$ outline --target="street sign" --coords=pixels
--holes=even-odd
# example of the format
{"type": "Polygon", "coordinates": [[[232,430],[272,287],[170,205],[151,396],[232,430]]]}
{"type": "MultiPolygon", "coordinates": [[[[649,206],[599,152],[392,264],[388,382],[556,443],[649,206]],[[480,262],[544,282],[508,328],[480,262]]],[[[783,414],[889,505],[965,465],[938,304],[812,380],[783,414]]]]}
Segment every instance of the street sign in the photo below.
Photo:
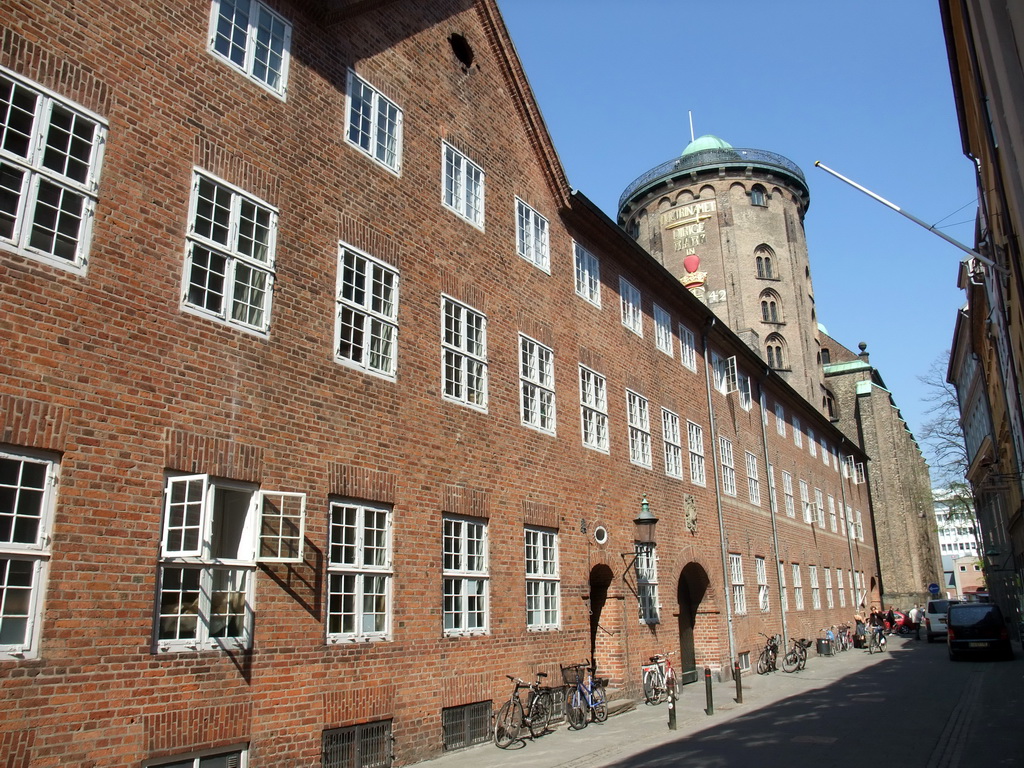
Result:
{"type": "Polygon", "coordinates": [[[928,590],[930,594],[935,595],[939,594],[940,588],[937,583],[932,583],[928,585],[928,590]]]}

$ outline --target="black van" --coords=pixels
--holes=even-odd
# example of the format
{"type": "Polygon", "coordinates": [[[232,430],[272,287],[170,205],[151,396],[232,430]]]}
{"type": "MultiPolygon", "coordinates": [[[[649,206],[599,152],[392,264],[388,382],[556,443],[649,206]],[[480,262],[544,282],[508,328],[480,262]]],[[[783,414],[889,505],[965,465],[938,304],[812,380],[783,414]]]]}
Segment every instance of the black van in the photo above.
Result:
{"type": "Polygon", "coordinates": [[[976,653],[993,654],[1002,659],[1013,659],[1013,653],[1006,621],[998,605],[987,603],[961,603],[949,606],[946,627],[949,658],[955,660],[963,655],[976,653]]]}

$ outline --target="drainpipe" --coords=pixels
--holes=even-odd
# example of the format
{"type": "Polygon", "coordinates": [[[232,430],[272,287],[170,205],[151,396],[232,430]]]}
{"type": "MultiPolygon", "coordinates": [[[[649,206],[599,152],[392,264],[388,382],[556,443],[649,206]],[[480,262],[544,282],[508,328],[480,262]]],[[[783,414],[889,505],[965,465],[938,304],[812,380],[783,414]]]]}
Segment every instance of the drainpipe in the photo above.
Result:
{"type": "MultiPolygon", "coordinates": [[[[843,505],[844,516],[846,521],[846,529],[845,534],[847,539],[851,566],[854,583],[855,604],[854,606],[855,610],[859,609],[859,595],[857,585],[857,572],[851,534],[850,536],[851,522],[849,516],[852,511],[846,503],[846,497],[845,484],[842,477],[842,467],[840,472],[841,480],[840,484],[841,492],[841,502],[843,505]]],[[[855,470],[851,460],[850,471],[850,476],[848,480],[852,481],[855,470]]]]}
{"type": "Polygon", "coordinates": [[[762,445],[768,481],[770,514],[772,526],[772,535],[777,575],[777,582],[779,586],[779,600],[783,640],[782,650],[788,646],[788,635],[786,609],[786,605],[782,597],[782,566],[780,559],[777,523],[777,507],[774,478],[769,453],[766,421],[768,417],[766,408],[767,402],[763,387],[763,381],[758,381],[760,407],[762,412],[761,419],[762,445]]]}
{"type": "Polygon", "coordinates": [[[721,547],[721,559],[723,578],[723,591],[725,599],[729,656],[728,668],[732,669],[732,662],[736,659],[733,631],[733,617],[731,601],[731,584],[729,576],[727,542],[722,504],[722,490],[717,458],[717,436],[712,396],[712,378],[709,363],[709,350],[708,339],[710,331],[716,323],[716,317],[708,318],[703,335],[703,351],[710,430],[712,461],[715,483],[715,495],[721,547]]]}

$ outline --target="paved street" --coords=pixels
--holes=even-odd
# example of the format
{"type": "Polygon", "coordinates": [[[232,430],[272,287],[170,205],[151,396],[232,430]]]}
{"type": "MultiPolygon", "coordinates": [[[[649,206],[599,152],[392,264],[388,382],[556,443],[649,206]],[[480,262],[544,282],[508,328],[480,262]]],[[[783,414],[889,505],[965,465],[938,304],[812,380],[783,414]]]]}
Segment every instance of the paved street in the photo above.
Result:
{"type": "Polygon", "coordinates": [[[488,743],[418,764],[416,768],[469,768],[515,766],[535,768],[667,768],[674,765],[695,768],[769,768],[797,766],[857,767],[879,763],[904,768],[1024,767],[1024,730],[1020,718],[1024,708],[1024,658],[1018,645],[1014,662],[975,661],[949,662],[944,644],[890,637],[889,652],[871,655],[855,649],[833,657],[817,657],[812,650],[806,671],[794,674],[751,675],[743,679],[743,704],[735,703],[735,683],[714,684],[715,715],[706,715],[703,682],[686,687],[677,709],[677,731],[667,730],[667,705],[652,707],[642,705],[576,732],[563,728],[505,751],[488,743]]]}

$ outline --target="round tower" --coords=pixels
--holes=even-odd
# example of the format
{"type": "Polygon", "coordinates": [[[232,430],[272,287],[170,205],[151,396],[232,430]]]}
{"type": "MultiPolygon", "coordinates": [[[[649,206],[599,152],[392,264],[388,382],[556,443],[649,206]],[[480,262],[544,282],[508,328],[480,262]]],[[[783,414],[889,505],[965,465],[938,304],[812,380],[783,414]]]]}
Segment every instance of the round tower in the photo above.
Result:
{"type": "Polygon", "coordinates": [[[803,172],[789,159],[764,150],[735,148],[718,137],[707,135],[693,140],[679,156],[652,169],[627,186],[619,201],[618,223],[713,311],[811,404],[823,408],[823,383],[816,312],[803,222],[809,203],[809,192],[803,172]]]}

